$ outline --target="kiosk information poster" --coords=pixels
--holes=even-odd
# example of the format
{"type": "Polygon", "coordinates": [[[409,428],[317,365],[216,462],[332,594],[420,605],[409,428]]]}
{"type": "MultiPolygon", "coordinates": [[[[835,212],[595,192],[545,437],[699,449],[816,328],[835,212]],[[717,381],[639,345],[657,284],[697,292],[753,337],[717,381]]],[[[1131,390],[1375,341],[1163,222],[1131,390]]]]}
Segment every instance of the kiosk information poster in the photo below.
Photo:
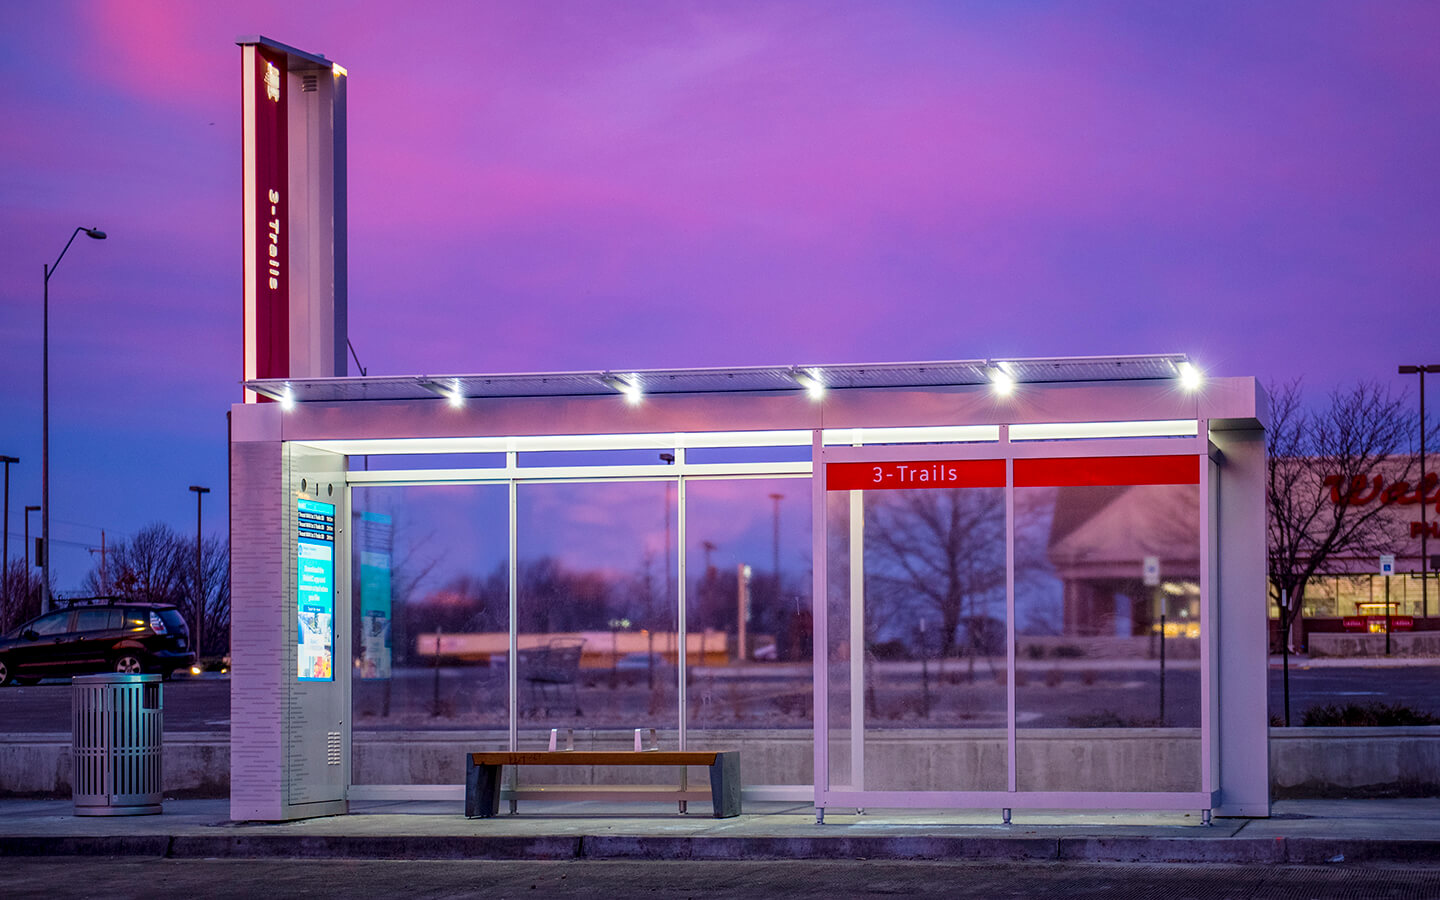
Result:
{"type": "Polygon", "coordinates": [[[331,681],[334,677],[334,505],[302,498],[297,501],[297,638],[298,642],[297,677],[302,681],[331,681]]]}
{"type": "Polygon", "coordinates": [[[361,616],[359,678],[367,680],[389,679],[392,667],[391,640],[391,555],[392,525],[390,515],[363,511],[359,516],[360,572],[360,612],[361,616]]]}

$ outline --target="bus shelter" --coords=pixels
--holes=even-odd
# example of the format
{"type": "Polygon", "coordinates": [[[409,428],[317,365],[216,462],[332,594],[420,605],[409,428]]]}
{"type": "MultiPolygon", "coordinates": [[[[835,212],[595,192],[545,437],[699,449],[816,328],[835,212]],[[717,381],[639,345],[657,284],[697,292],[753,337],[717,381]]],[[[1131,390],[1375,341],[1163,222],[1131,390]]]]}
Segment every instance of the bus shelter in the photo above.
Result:
{"type": "MultiPolygon", "coordinates": [[[[465,749],[541,749],[551,728],[593,743],[624,738],[624,728],[599,729],[598,697],[628,726],[655,730],[674,749],[740,749],[748,799],[803,799],[825,808],[1149,809],[1268,815],[1263,393],[1252,378],[1202,378],[1183,355],[713,369],[248,380],[245,388],[273,402],[238,404],[231,411],[232,654],[232,818],[276,820],[345,812],[349,799],[458,795],[459,783],[413,784],[400,775],[429,736],[355,743],[363,693],[383,689],[387,709],[398,655],[433,664],[437,711],[443,669],[490,727],[465,749]],[[461,629],[393,633],[403,598],[390,596],[392,520],[373,498],[403,487],[484,491],[482,523],[502,560],[488,589],[495,599],[461,629]],[[782,613],[751,614],[766,573],[716,573],[699,525],[738,484],[783,481],[808,504],[805,588],[782,613]],[[625,590],[648,595],[643,615],[631,615],[574,579],[545,594],[526,548],[551,538],[546,516],[584,502],[596,536],[627,540],[605,517],[622,496],[664,507],[664,541],[625,590]],[[379,753],[403,759],[377,776],[379,753]],[[717,592],[739,604],[712,608],[717,592]]],[[[781,595],[779,497],[776,501],[773,595],[781,595]]]]}

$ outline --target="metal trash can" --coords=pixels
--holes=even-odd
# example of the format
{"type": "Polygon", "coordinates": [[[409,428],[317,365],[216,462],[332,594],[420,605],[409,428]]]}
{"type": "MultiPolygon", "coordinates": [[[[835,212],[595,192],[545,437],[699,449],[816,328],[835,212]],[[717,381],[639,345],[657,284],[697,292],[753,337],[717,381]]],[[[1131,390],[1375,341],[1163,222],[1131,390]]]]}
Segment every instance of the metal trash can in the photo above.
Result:
{"type": "Polygon", "coordinates": [[[72,678],[73,799],[75,816],[110,816],[155,814],[162,813],[163,709],[161,675],[103,674],[72,678]]]}

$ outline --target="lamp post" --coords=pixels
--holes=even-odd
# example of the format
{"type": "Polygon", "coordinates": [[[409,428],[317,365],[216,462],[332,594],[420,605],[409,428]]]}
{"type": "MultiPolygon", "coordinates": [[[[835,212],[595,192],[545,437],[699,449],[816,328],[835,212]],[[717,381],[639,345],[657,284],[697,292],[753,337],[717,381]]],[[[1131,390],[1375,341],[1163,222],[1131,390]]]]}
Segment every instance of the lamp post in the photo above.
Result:
{"type": "Polygon", "coordinates": [[[75,229],[54,263],[44,267],[43,319],[42,324],[42,504],[41,543],[43,554],[41,559],[42,575],[42,612],[49,612],[51,603],[50,586],[50,561],[52,556],[48,528],[50,508],[48,489],[49,426],[48,421],[48,282],[76,237],[82,232],[92,239],[105,240],[106,233],[95,228],[86,228],[82,226],[75,229]]]}
{"type": "Polygon", "coordinates": [[[200,664],[203,648],[203,616],[205,601],[203,583],[201,515],[203,495],[210,492],[209,488],[191,484],[188,489],[196,494],[197,506],[195,593],[195,633],[196,663],[200,664]]]}
{"type": "Polygon", "coordinates": [[[4,472],[3,503],[4,507],[3,522],[3,538],[0,538],[0,544],[3,544],[3,550],[0,550],[0,576],[0,592],[8,609],[10,598],[8,572],[9,568],[8,545],[9,474],[10,464],[20,462],[19,458],[8,456],[0,456],[0,463],[4,463],[4,472]]]}
{"type": "Polygon", "coordinates": [[[1427,506],[1426,494],[1428,487],[1426,467],[1426,421],[1425,398],[1425,374],[1440,374],[1440,364],[1429,365],[1399,365],[1398,374],[1419,374],[1420,428],[1420,479],[1417,491],[1420,497],[1421,535],[1422,616],[1428,619],[1428,570],[1429,564],[1427,506]]]}

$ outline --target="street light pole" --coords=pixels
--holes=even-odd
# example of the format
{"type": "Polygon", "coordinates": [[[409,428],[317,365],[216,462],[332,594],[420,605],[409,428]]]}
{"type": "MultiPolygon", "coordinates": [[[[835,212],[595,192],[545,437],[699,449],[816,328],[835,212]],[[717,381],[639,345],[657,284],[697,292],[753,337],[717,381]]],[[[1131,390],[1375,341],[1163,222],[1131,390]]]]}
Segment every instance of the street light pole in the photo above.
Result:
{"type": "Polygon", "coordinates": [[[9,494],[9,472],[10,464],[20,462],[19,458],[8,456],[0,456],[0,463],[4,464],[4,493],[3,537],[0,541],[3,545],[3,550],[0,550],[0,558],[4,559],[0,566],[0,592],[8,609],[10,597],[9,589],[8,524],[9,494]]]}
{"type": "Polygon", "coordinates": [[[1399,365],[1398,374],[1419,374],[1420,430],[1420,478],[1417,493],[1420,499],[1421,523],[1421,555],[1422,617],[1429,619],[1428,604],[1428,570],[1429,564],[1428,545],[1427,494],[1428,484],[1426,465],[1426,419],[1425,396],[1425,374],[1440,374],[1440,364],[1429,365],[1399,365]]]}
{"type": "Polygon", "coordinates": [[[196,559],[195,582],[195,647],[197,665],[201,663],[203,630],[203,617],[205,602],[203,584],[201,515],[203,495],[210,492],[210,488],[195,485],[191,485],[188,490],[195,492],[197,500],[196,559]]]}
{"type": "Polygon", "coordinates": [[[44,267],[44,283],[42,325],[42,502],[41,544],[44,554],[40,560],[42,569],[42,612],[49,612],[51,603],[50,562],[52,555],[49,537],[49,522],[50,514],[48,465],[49,455],[48,376],[48,282],[76,237],[83,231],[91,238],[97,240],[106,240],[106,233],[95,228],[82,227],[76,228],[54,263],[44,267]]]}

